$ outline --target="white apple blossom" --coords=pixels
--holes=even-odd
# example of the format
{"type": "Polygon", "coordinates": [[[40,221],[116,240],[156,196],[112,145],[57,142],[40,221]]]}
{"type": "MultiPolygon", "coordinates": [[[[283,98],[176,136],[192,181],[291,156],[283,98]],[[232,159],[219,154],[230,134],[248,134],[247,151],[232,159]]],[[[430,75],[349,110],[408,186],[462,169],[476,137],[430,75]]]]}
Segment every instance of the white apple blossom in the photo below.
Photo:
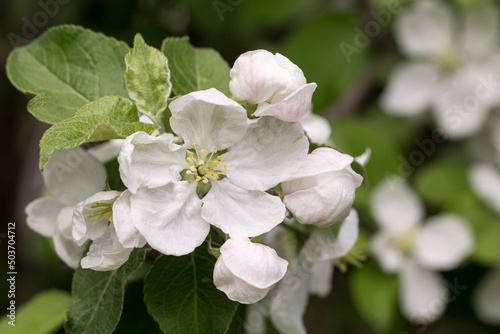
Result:
{"type": "Polygon", "coordinates": [[[43,174],[44,183],[51,195],[39,198],[28,204],[25,210],[27,215],[27,223],[30,228],[44,236],[53,238],[56,253],[69,267],[76,268],[84,251],[85,247],[76,243],[72,237],[72,220],[74,207],[81,201],[104,188],[107,175],[104,167],[94,158],[82,149],[77,147],[69,149],[59,150],[53,153],[46,165],[43,174]]]}
{"type": "Polygon", "coordinates": [[[435,121],[449,138],[457,139],[469,136],[477,132],[484,124],[490,109],[498,104],[500,95],[498,91],[499,85],[498,57],[500,53],[499,32],[500,19],[497,7],[492,4],[470,7],[464,12],[463,22],[458,22],[450,6],[440,0],[423,0],[415,2],[395,17],[394,33],[400,50],[410,59],[396,67],[381,98],[382,107],[389,113],[402,116],[415,116],[429,107],[434,111],[435,121]]]}
{"type": "Polygon", "coordinates": [[[500,325],[500,267],[497,266],[489,271],[479,282],[473,296],[473,305],[475,312],[479,319],[487,323],[495,325],[500,325]]]}
{"type": "Polygon", "coordinates": [[[214,283],[217,288],[225,293],[229,299],[246,304],[251,304],[261,300],[286,273],[288,262],[278,256],[275,250],[265,245],[251,242],[248,238],[230,238],[224,243],[220,249],[220,255],[214,267],[214,283]]]}
{"type": "Polygon", "coordinates": [[[146,243],[145,239],[138,232],[135,228],[132,222],[130,212],[130,204],[128,200],[130,195],[128,191],[121,193],[117,191],[101,191],[81,202],[75,208],[73,214],[73,228],[72,235],[77,244],[82,245],[89,240],[93,241],[87,254],[81,261],[82,268],[89,268],[99,271],[107,271],[116,269],[126,262],[134,247],[143,247],[146,243]]]}
{"type": "Polygon", "coordinates": [[[473,251],[473,238],[472,233],[466,221],[459,216],[452,214],[442,214],[429,218],[422,224],[424,216],[424,206],[420,199],[407,184],[403,182],[394,181],[390,183],[385,182],[380,184],[373,190],[371,205],[372,216],[381,229],[372,239],[371,250],[385,273],[399,273],[400,285],[400,300],[401,310],[404,316],[416,323],[428,323],[436,320],[443,312],[447,302],[443,297],[446,287],[436,270],[450,270],[455,268],[473,251]]]}
{"type": "Polygon", "coordinates": [[[329,148],[317,148],[308,156],[297,172],[281,184],[284,196],[283,201],[288,209],[292,212],[299,222],[303,224],[313,224],[322,227],[328,226],[347,217],[354,201],[355,189],[361,185],[363,178],[352,170],[350,164],[355,160],[350,156],[329,148]]]}
{"type": "Polygon", "coordinates": [[[249,122],[244,108],[215,89],[189,93],[173,101],[169,106],[172,113],[170,120],[171,128],[183,141],[168,133],[157,137],[138,132],[128,137],[123,143],[119,157],[121,178],[131,193],[130,200],[133,224],[152,247],[165,254],[182,255],[190,253],[205,240],[211,223],[232,237],[253,237],[267,232],[283,220],[285,213],[285,208],[280,199],[265,192],[286,179],[296,171],[307,155],[308,143],[300,124],[281,121],[272,117],[265,117],[249,122]]]}
{"type": "MultiPolygon", "coordinates": [[[[294,334],[305,334],[306,330],[302,320],[307,304],[308,296],[313,294],[324,298],[330,293],[334,269],[333,260],[345,256],[354,245],[358,237],[358,213],[353,209],[349,215],[342,224],[337,236],[329,229],[315,229],[302,248],[298,256],[291,263],[285,276],[272,293],[270,301],[270,312],[272,323],[281,333],[294,334]]],[[[251,326],[247,319],[247,327],[251,326]]]]}
{"type": "Polygon", "coordinates": [[[297,122],[308,112],[311,106],[312,95],[317,86],[314,82],[307,84],[306,79],[301,69],[287,58],[278,53],[274,55],[267,50],[257,50],[247,52],[239,56],[230,71],[230,91],[236,99],[246,101],[250,104],[256,104],[257,108],[253,116],[273,116],[284,121],[297,122]]]}

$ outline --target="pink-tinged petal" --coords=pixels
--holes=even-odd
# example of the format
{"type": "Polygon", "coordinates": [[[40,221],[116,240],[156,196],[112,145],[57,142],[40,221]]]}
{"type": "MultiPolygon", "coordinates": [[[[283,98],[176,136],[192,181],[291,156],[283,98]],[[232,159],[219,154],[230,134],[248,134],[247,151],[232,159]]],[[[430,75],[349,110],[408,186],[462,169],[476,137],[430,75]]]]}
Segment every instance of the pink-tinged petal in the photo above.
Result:
{"type": "Polygon", "coordinates": [[[281,66],[276,56],[265,50],[256,50],[244,53],[237,58],[230,72],[231,80],[229,86],[231,92],[236,99],[240,100],[244,100],[251,104],[257,104],[265,102],[278,92],[286,89],[291,79],[291,75],[289,70],[290,66],[281,66]]]}
{"type": "Polygon", "coordinates": [[[418,224],[422,219],[424,215],[424,207],[422,201],[416,194],[404,181],[392,183],[381,181],[372,192],[371,207],[372,215],[379,226],[396,234],[399,231],[403,231],[418,224]]]}
{"type": "Polygon", "coordinates": [[[170,182],[178,181],[181,179],[180,172],[184,169],[183,162],[185,161],[186,149],[179,145],[173,143],[174,139],[173,134],[165,134],[158,137],[151,136],[143,132],[137,132],[126,138],[123,143],[118,158],[120,175],[123,182],[133,194],[141,187],[146,187],[153,188],[163,186],[170,182]]]}
{"type": "Polygon", "coordinates": [[[440,275],[424,268],[412,261],[406,261],[400,276],[400,301],[402,314],[413,323],[428,324],[437,320],[443,313],[448,300],[448,296],[447,289],[440,275]]]}
{"type": "Polygon", "coordinates": [[[298,169],[307,156],[309,144],[300,124],[281,121],[273,117],[262,117],[256,122],[250,125],[243,139],[237,144],[229,148],[228,152],[223,155],[222,162],[227,164],[227,176],[233,184],[246,189],[266,191],[288,178],[298,169]]]}
{"type": "Polygon", "coordinates": [[[217,181],[212,182],[212,186],[207,195],[203,198],[202,217],[213,225],[221,229],[232,237],[238,236],[249,237],[254,237],[262,234],[268,232],[277,225],[282,222],[285,216],[285,207],[278,196],[273,196],[265,192],[242,189],[234,185],[227,179],[217,181]]]}
{"type": "Polygon", "coordinates": [[[450,270],[455,268],[472,252],[474,243],[472,232],[466,221],[458,215],[446,214],[441,214],[430,218],[420,231],[417,237],[415,244],[414,255],[419,262],[426,267],[438,270],[450,270]]]}
{"type": "Polygon", "coordinates": [[[27,215],[26,221],[29,227],[34,231],[46,237],[53,237],[58,224],[58,216],[60,211],[66,206],[57,201],[52,197],[41,197],[31,202],[26,206],[25,211],[27,215]]]}
{"type": "MultiPolygon", "coordinates": [[[[323,173],[337,171],[341,171],[349,167],[354,160],[350,155],[343,154],[336,150],[329,148],[324,147],[316,149],[306,156],[306,160],[301,165],[299,169],[289,178],[284,183],[293,180],[317,175],[323,173]]],[[[361,185],[362,179],[359,175],[356,179],[357,186],[361,185]]]]}
{"type": "Polygon", "coordinates": [[[317,86],[315,83],[309,83],[299,88],[279,102],[269,104],[266,102],[260,104],[253,115],[258,117],[265,116],[272,116],[284,121],[291,122],[298,122],[310,110],[311,106],[312,96],[317,86]]]}
{"type": "Polygon", "coordinates": [[[408,57],[429,57],[439,52],[450,45],[454,36],[455,23],[452,10],[445,2],[438,0],[421,0],[415,2],[395,17],[394,27],[395,37],[399,47],[408,57]]]}
{"type": "Polygon", "coordinates": [[[475,312],[480,320],[493,325],[500,325],[500,266],[491,270],[483,277],[482,277],[476,290],[473,296],[473,304],[475,312]]]}
{"type": "Polygon", "coordinates": [[[293,214],[301,224],[313,224],[317,226],[324,227],[331,225],[346,218],[350,211],[354,200],[356,184],[351,173],[346,172],[331,172],[283,183],[284,197],[283,201],[286,206],[293,214]]]}
{"type": "Polygon", "coordinates": [[[195,248],[202,244],[209,232],[210,224],[201,217],[201,202],[196,193],[196,182],[191,184],[185,181],[170,183],[165,186],[152,189],[140,188],[136,194],[131,195],[130,200],[133,222],[135,226],[144,237],[151,247],[167,255],[183,255],[191,253],[195,248]]]}
{"type": "Polygon", "coordinates": [[[405,116],[414,116],[424,111],[429,105],[435,93],[439,73],[437,68],[431,64],[423,63],[404,63],[395,68],[391,75],[388,83],[383,93],[382,93],[380,102],[383,110],[392,115],[405,116]]]}
{"type": "Polygon", "coordinates": [[[215,146],[218,149],[224,149],[240,141],[248,127],[246,110],[236,102],[230,99],[216,89],[212,88],[207,90],[194,92],[185,95],[171,102],[169,109],[173,112],[169,122],[173,131],[183,139],[187,146],[197,143],[200,149],[205,149],[211,153],[215,146]]]}
{"type": "Polygon", "coordinates": [[[225,292],[231,300],[235,300],[241,303],[250,304],[262,299],[273,286],[285,275],[288,262],[278,256],[275,250],[265,245],[252,243],[249,239],[244,238],[238,239],[231,238],[224,243],[220,249],[221,254],[216,263],[214,270],[214,284],[220,290],[225,292]]]}
{"type": "Polygon", "coordinates": [[[126,248],[142,248],[146,243],[146,239],[142,236],[133,223],[130,202],[130,198],[131,194],[130,191],[126,190],[118,198],[113,205],[113,225],[115,229],[117,237],[121,245],[126,248]]]}
{"type": "Polygon", "coordinates": [[[104,166],[88,153],[79,147],[60,150],[54,152],[47,163],[43,172],[43,176],[46,187],[54,198],[58,201],[68,206],[73,206],[89,197],[99,191],[104,189],[107,176],[104,166]]]}

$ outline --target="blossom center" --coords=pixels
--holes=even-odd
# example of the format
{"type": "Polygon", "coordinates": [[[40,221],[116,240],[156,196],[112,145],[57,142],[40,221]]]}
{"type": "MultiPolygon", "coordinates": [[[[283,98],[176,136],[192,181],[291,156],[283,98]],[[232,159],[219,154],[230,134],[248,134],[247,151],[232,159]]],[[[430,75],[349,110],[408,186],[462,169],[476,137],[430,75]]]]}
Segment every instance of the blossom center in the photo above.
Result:
{"type": "Polygon", "coordinates": [[[462,54],[456,47],[450,46],[433,55],[433,59],[435,64],[440,67],[443,71],[448,72],[453,72],[459,68],[463,64],[462,54]]]}
{"type": "Polygon", "coordinates": [[[188,149],[186,153],[186,160],[183,164],[186,168],[185,173],[188,177],[197,181],[207,184],[211,180],[215,181],[226,175],[227,164],[221,162],[223,156],[218,153],[218,148],[214,147],[210,152],[204,149],[198,150],[196,142],[192,144],[193,149],[188,149]]]}
{"type": "Polygon", "coordinates": [[[409,254],[413,250],[415,243],[417,231],[417,228],[413,227],[412,227],[397,236],[392,238],[392,242],[395,247],[405,254],[409,254]]]}

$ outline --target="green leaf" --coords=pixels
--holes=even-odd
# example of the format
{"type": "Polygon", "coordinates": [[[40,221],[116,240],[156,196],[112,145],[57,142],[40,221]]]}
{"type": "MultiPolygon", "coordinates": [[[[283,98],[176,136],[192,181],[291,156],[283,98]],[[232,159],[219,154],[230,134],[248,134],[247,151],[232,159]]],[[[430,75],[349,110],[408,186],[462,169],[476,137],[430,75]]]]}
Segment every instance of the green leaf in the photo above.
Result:
{"type": "Polygon", "coordinates": [[[0,333],[25,333],[50,334],[54,333],[61,328],[66,317],[66,310],[71,301],[71,296],[68,292],[60,290],[47,290],[39,293],[33,297],[26,303],[16,309],[15,327],[7,323],[11,321],[7,314],[3,316],[0,322],[0,333]]]}
{"type": "Polygon", "coordinates": [[[60,149],[74,147],[86,142],[103,140],[124,138],[138,131],[152,132],[158,126],[140,122],[136,105],[129,100],[118,96],[108,96],[88,104],[83,107],[72,117],[54,125],[45,132],[40,142],[40,169],[42,169],[54,151],[60,149]]]}
{"type": "Polygon", "coordinates": [[[161,256],[155,262],[145,281],[144,298],[149,312],[158,323],[164,333],[174,333],[178,334],[195,333],[217,334],[226,332],[238,303],[229,300],[226,295],[215,287],[212,280],[215,261],[214,257],[209,255],[205,244],[196,249],[193,253],[183,256],[161,256]]]}
{"type": "Polygon", "coordinates": [[[355,81],[359,80],[359,76],[370,59],[371,47],[369,38],[361,47],[357,42],[360,38],[356,29],[359,23],[359,19],[355,12],[336,12],[323,15],[300,26],[285,38],[281,47],[277,50],[302,69],[308,82],[314,82],[318,84],[313,96],[313,103],[315,110],[321,110],[346,93],[355,81]]]}
{"type": "Polygon", "coordinates": [[[141,113],[147,114],[155,116],[166,109],[167,105],[167,100],[171,93],[170,72],[168,66],[168,61],[164,54],[157,49],[147,45],[139,33],[134,38],[134,47],[127,55],[125,59],[127,65],[127,69],[125,73],[125,81],[131,99],[136,102],[138,108],[141,113]]]}
{"type": "Polygon", "coordinates": [[[350,290],[352,298],[357,309],[361,316],[376,329],[381,332],[389,332],[395,321],[397,316],[397,301],[398,283],[397,276],[393,275],[388,276],[380,271],[376,264],[373,263],[365,265],[362,269],[354,270],[350,277],[350,290]]]}
{"type": "Polygon", "coordinates": [[[125,68],[124,58],[130,48],[124,43],[78,26],[64,25],[49,29],[41,36],[26,46],[14,49],[7,60],[7,75],[14,86],[23,93],[40,94],[45,93],[44,96],[38,96],[28,106],[28,110],[37,118],[42,121],[53,124],[73,116],[80,107],[101,97],[111,95],[128,96],[123,75],[125,68]]]}
{"type": "Polygon", "coordinates": [[[468,180],[467,176],[468,166],[466,162],[459,159],[449,159],[441,159],[425,165],[420,168],[417,173],[415,179],[415,187],[418,193],[423,197],[425,201],[436,206],[440,206],[453,199],[460,194],[469,192],[468,180]]]}
{"type": "Polygon", "coordinates": [[[230,78],[229,73],[230,68],[226,61],[222,58],[218,52],[212,49],[204,48],[194,48],[189,42],[189,38],[183,37],[181,38],[166,38],[163,42],[162,51],[168,59],[171,72],[172,89],[176,95],[184,95],[194,91],[203,90],[211,88],[215,88],[229,96],[229,82],[230,78]]]}
{"type": "Polygon", "coordinates": [[[147,249],[135,249],[130,256],[129,260],[118,269],[114,271],[103,272],[86,269],[78,268],[75,272],[72,285],[72,290],[74,301],[69,307],[65,327],[67,334],[76,333],[80,334],[93,333],[97,333],[104,334],[113,332],[119,321],[123,306],[125,284],[129,276],[141,265],[144,260],[147,249]]]}

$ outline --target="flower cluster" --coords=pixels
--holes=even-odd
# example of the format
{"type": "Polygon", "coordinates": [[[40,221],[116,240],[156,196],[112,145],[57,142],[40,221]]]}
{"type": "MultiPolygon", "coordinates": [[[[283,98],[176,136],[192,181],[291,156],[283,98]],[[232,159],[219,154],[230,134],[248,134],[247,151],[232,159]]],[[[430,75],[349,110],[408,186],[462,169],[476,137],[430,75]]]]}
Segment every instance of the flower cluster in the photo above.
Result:
{"type": "MultiPolygon", "coordinates": [[[[214,270],[214,284],[231,299],[244,303],[253,303],[261,299],[286,273],[288,262],[279,256],[273,248],[254,242],[250,239],[265,234],[283,222],[288,211],[299,223],[326,227],[345,219],[350,213],[355,190],[363,180],[350,166],[354,158],[327,147],[317,148],[309,154],[309,141],[300,122],[303,116],[310,113],[312,96],[317,84],[307,82],[301,70],[284,56],[260,50],[245,53],[238,58],[230,72],[231,98],[214,88],[192,92],[171,100],[168,106],[171,115],[168,121],[170,132],[135,132],[122,141],[117,158],[120,177],[127,190],[121,191],[105,189],[106,170],[96,159],[109,160],[99,147],[86,151],[78,147],[56,151],[50,158],[43,173],[50,196],[36,200],[27,206],[28,223],[35,231],[54,238],[57,254],[70,266],[104,271],[116,269],[126,262],[133,249],[148,245],[162,254],[180,256],[189,254],[206,241],[212,230],[225,237],[225,241],[215,253],[219,254],[214,270]],[[79,163],[71,165],[71,156],[76,156],[79,163]],[[81,258],[87,246],[89,252],[81,258]]],[[[115,147],[114,143],[103,148],[107,151],[115,147]]],[[[318,139],[327,142],[328,138],[318,139]]]]}

